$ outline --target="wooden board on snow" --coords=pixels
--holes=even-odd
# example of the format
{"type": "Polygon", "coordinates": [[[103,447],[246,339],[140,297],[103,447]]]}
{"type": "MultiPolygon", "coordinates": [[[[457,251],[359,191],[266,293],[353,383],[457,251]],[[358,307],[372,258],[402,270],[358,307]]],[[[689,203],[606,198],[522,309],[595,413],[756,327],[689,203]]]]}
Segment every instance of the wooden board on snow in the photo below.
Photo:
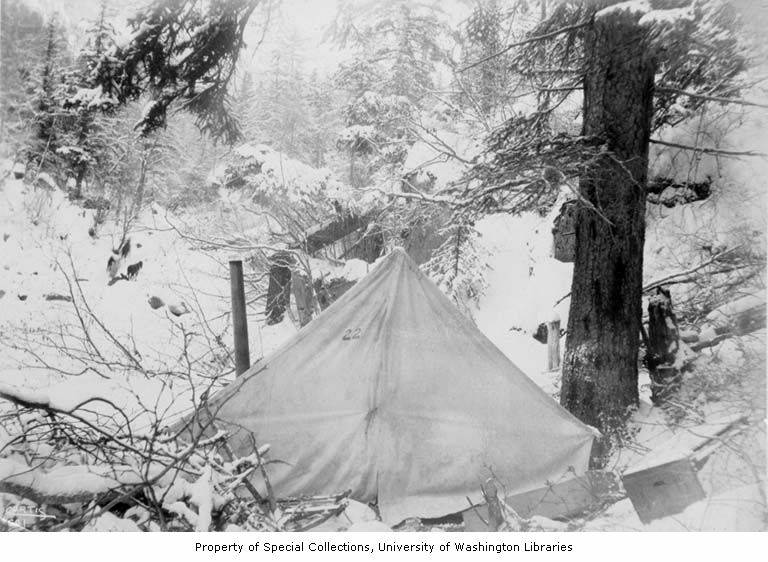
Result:
{"type": "Polygon", "coordinates": [[[656,519],[680,513],[690,505],[704,498],[705,493],[698,479],[696,471],[691,460],[687,457],[634,472],[622,476],[622,483],[641,521],[646,524],[656,519]]]}
{"type": "MultiPolygon", "coordinates": [[[[614,473],[596,470],[590,470],[583,476],[576,477],[531,491],[506,497],[505,501],[523,520],[535,515],[555,519],[565,519],[585,512],[603,503],[618,488],[618,478],[614,473]]],[[[466,532],[490,532],[488,504],[481,504],[462,513],[466,532]]]]}

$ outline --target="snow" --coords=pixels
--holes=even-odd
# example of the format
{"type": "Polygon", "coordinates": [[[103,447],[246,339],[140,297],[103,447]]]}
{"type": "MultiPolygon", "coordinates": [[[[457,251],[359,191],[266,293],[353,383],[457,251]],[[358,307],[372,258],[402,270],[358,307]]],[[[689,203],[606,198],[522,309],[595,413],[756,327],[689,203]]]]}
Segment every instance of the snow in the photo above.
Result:
{"type": "Polygon", "coordinates": [[[455,154],[463,160],[467,162],[477,155],[481,148],[480,144],[466,135],[461,135],[451,131],[441,130],[422,134],[422,140],[416,142],[410,149],[403,165],[403,175],[414,173],[418,174],[416,184],[425,183],[428,174],[435,178],[433,190],[438,191],[447,187],[460,178],[467,168],[466,164],[451,155],[455,154]]]}
{"type": "Polygon", "coordinates": [[[317,169],[274,150],[264,144],[252,143],[245,143],[235,148],[228,165],[217,169],[215,173],[211,174],[216,183],[223,183],[230,173],[247,173],[244,177],[251,189],[264,194],[285,197],[289,202],[298,203],[318,194],[326,194],[330,197],[343,200],[348,197],[348,191],[334,179],[330,170],[326,168],[317,169]],[[258,168],[259,172],[249,172],[255,164],[258,168]]]}
{"type": "Polygon", "coordinates": [[[727,320],[743,312],[766,304],[765,295],[761,295],[754,294],[742,297],[724,304],[711,312],[706,316],[706,320],[716,323],[723,320],[727,320]]]}
{"type": "Polygon", "coordinates": [[[632,14],[646,14],[651,11],[651,6],[649,0],[628,0],[630,1],[620,2],[607,7],[600,10],[595,14],[595,18],[602,18],[621,12],[628,12],[632,14]]]}
{"type": "Polygon", "coordinates": [[[117,99],[112,96],[105,96],[101,84],[93,88],[79,88],[73,96],[68,99],[69,103],[74,104],[81,105],[90,109],[97,108],[101,108],[112,105],[116,106],[118,104],[117,99]]]}
{"type": "Polygon", "coordinates": [[[639,19],[639,25],[675,25],[683,21],[692,21],[695,16],[693,6],[688,5],[680,8],[652,10],[646,13],[639,19]]]}
{"type": "MultiPolygon", "coordinates": [[[[63,332],[77,334],[79,324],[74,304],[84,313],[95,345],[121,365],[128,358],[116,347],[109,334],[130,345],[126,348],[148,371],[159,370],[179,361],[185,348],[183,331],[201,334],[187,342],[186,352],[199,362],[200,370],[216,372],[215,363],[203,364],[226,350],[212,350],[207,341],[228,336],[229,285],[222,260],[200,252],[173,228],[185,221],[156,206],[146,210],[135,224],[129,264],[141,260],[144,266],[136,280],[107,285],[106,260],[123,235],[118,224],[104,224],[97,239],[87,235],[93,220],[93,211],[74,206],[59,189],[50,191],[25,185],[21,180],[6,179],[0,187],[0,290],[4,291],[0,321],[0,368],[3,384],[37,393],[39,399],[66,411],[84,399],[108,396],[121,408],[167,412],[175,394],[183,389],[144,375],[121,375],[122,368],[108,369],[109,381],[93,371],[84,371],[76,352],[70,358],[45,345],[45,338],[63,332]],[[168,306],[153,311],[147,303],[150,296],[160,296],[167,305],[185,303],[192,313],[177,318],[168,312],[168,306]],[[75,302],[45,301],[45,295],[53,293],[66,296],[75,295],[75,302]],[[57,374],[30,355],[29,351],[61,370],[57,374]],[[103,322],[104,330],[86,313],[86,302],[95,317],[103,322]],[[39,218],[38,225],[30,224],[30,213],[39,218]],[[9,341],[17,347],[8,350],[9,341]],[[74,377],[64,373],[83,373],[74,377]]],[[[112,407],[95,402],[88,407],[103,413],[112,407]]],[[[63,337],[75,349],[83,348],[82,340],[63,337]]]]}
{"type": "Polygon", "coordinates": [[[555,209],[549,215],[542,217],[534,213],[526,213],[520,216],[496,215],[487,217],[477,223],[477,229],[482,235],[481,241],[489,251],[489,271],[486,277],[488,287],[479,302],[475,318],[478,327],[506,356],[551,395],[557,390],[559,374],[545,372],[547,361],[547,346],[533,339],[533,335],[540,323],[559,318],[563,329],[567,326],[568,298],[557,304],[558,300],[569,293],[572,264],[559,262],[552,257],[552,226],[557,213],[555,209]]]}
{"type": "Polygon", "coordinates": [[[363,260],[357,259],[351,259],[346,261],[341,275],[344,279],[351,281],[358,281],[364,277],[369,272],[370,266],[368,263],[363,260]]]}
{"type": "Polygon", "coordinates": [[[86,525],[85,530],[91,532],[141,532],[141,530],[135,522],[127,518],[120,518],[110,512],[106,512],[93,519],[86,525]]]}
{"type": "MultiPolygon", "coordinates": [[[[63,498],[57,503],[68,503],[86,500],[109,491],[120,485],[139,484],[146,481],[146,475],[131,466],[93,466],[73,465],[69,466],[59,465],[49,470],[31,470],[28,464],[12,458],[0,458],[0,489],[4,491],[14,491],[22,488],[35,491],[38,498],[63,498]]],[[[158,472],[151,472],[150,475],[158,472]]]]}

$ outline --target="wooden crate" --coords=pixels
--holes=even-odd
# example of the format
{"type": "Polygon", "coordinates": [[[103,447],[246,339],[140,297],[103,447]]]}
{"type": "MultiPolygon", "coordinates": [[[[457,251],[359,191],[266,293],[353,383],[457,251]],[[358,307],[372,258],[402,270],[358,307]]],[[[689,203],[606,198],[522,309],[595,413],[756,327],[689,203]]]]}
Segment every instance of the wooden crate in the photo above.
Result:
{"type": "Polygon", "coordinates": [[[689,458],[684,458],[631,473],[622,476],[622,483],[641,521],[646,524],[656,519],[680,513],[691,504],[701,500],[706,496],[698,479],[694,466],[689,458]]]}

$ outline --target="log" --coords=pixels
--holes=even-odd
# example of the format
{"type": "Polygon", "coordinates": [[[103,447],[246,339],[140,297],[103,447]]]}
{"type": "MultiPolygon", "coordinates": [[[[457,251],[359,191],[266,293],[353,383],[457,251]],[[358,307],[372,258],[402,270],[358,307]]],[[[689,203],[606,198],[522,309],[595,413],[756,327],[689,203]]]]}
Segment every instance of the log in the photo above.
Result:
{"type": "Polygon", "coordinates": [[[342,238],[358,230],[365,228],[372,219],[372,213],[361,215],[353,213],[344,213],[339,216],[307,231],[304,242],[305,251],[311,255],[342,238]]]}
{"type": "Polygon", "coordinates": [[[40,504],[60,505],[70,503],[88,502],[92,500],[104,500],[106,496],[114,495],[120,487],[140,485],[147,482],[151,477],[147,477],[134,467],[128,466],[104,466],[100,465],[90,466],[78,465],[58,466],[47,471],[8,459],[0,459],[0,493],[14,494],[40,504]]]}

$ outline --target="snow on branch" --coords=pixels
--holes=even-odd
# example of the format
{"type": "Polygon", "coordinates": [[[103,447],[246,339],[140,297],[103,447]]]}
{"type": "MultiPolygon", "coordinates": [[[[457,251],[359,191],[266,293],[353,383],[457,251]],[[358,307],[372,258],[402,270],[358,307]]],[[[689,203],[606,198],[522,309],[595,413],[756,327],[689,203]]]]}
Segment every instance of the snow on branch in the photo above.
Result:
{"type": "Polygon", "coordinates": [[[756,151],[733,151],[715,148],[701,147],[694,146],[665,141],[658,139],[650,139],[651,143],[669,147],[676,148],[698,152],[705,154],[710,154],[731,157],[741,157],[746,156],[767,158],[768,154],[756,151]]]}
{"type": "MultiPolygon", "coordinates": [[[[139,485],[147,482],[148,478],[134,467],[126,465],[76,465],[70,466],[58,465],[49,470],[31,466],[12,459],[0,459],[0,492],[14,494],[41,504],[59,504],[88,502],[114,492],[122,487],[139,485]]],[[[166,486],[172,483],[170,479],[166,478],[166,486]]]]}
{"type": "Polygon", "coordinates": [[[691,92],[676,88],[659,86],[654,89],[658,93],[662,93],[675,94],[695,98],[706,101],[728,104],[733,104],[745,106],[750,106],[764,108],[768,108],[768,104],[764,104],[742,99],[708,95],[695,92],[691,92]]]}

